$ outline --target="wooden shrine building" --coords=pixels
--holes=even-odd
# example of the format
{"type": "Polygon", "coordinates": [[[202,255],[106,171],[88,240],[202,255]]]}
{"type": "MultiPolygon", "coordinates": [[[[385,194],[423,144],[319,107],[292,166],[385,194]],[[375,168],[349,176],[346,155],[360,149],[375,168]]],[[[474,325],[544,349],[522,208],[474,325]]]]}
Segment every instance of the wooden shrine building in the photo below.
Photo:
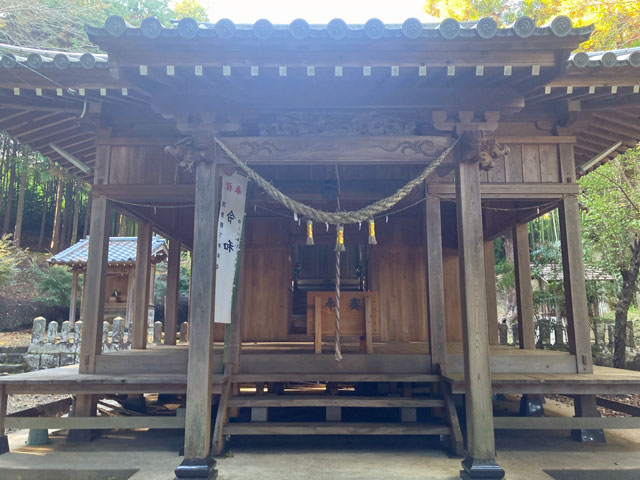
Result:
{"type": "MultiPolygon", "coordinates": [[[[137,250],[137,237],[110,237],[108,253],[103,316],[105,320],[109,321],[118,316],[126,319],[125,324],[128,328],[131,322],[133,300],[134,296],[135,274],[137,250]]],[[[70,298],[69,321],[72,326],[76,319],[76,305],[79,292],[79,276],[86,274],[89,245],[88,236],[48,259],[48,263],[54,265],[63,265],[69,267],[72,273],[72,281],[70,298]]],[[[166,241],[158,236],[154,236],[151,241],[149,278],[147,298],[147,317],[153,325],[154,313],[153,293],[155,282],[155,265],[168,257],[168,249],[166,241]]],[[[83,311],[83,301],[84,295],[80,291],[80,311],[83,311]]]]}
{"type": "MultiPolygon", "coordinates": [[[[214,454],[220,454],[228,435],[297,434],[381,434],[442,435],[454,452],[464,454],[462,478],[503,478],[494,446],[494,429],[554,428],[579,431],[582,439],[602,439],[602,428],[640,428],[639,418],[598,418],[596,394],[640,392],[640,373],[592,366],[580,233],[577,178],[640,140],[640,50],[572,54],[589,36],[593,27],[574,28],[566,16],[539,27],[528,16],[503,29],[491,19],[461,23],[451,18],[429,25],[412,18],[400,25],[386,25],[376,18],[358,26],[336,19],[325,25],[310,25],[302,19],[280,26],[261,19],[253,25],[237,25],[226,19],[211,25],[184,18],[168,29],[151,17],[134,27],[113,16],[101,27],[87,27],[88,38],[107,55],[49,52],[4,46],[0,66],[0,127],[93,185],[81,365],[1,378],[0,427],[70,428],[70,439],[99,428],[184,428],[184,462],[175,470],[178,478],[214,478],[214,454]],[[146,347],[145,302],[133,305],[133,350],[101,354],[110,211],[114,208],[140,223],[138,249],[151,249],[151,231],[169,239],[169,285],[176,286],[180,246],[192,251],[190,343],[146,347]],[[560,214],[569,353],[535,350],[527,222],[557,207],[560,214]],[[232,247],[241,251],[230,327],[213,324],[217,256],[229,249],[216,241],[222,176],[237,172],[250,177],[244,233],[232,247]],[[520,348],[498,346],[493,240],[510,229],[514,235],[520,348]],[[168,393],[183,396],[187,416],[96,417],[96,397],[115,394],[168,393]],[[575,396],[576,418],[494,417],[491,393],[535,395],[557,393],[575,396]],[[59,392],[75,394],[74,418],[3,418],[8,393],[59,392]],[[271,407],[321,407],[322,416],[305,422],[273,417],[271,407]],[[390,408],[386,421],[363,421],[353,410],[390,408]],[[466,430],[462,434],[453,400],[465,395],[466,430]]],[[[144,278],[150,266],[139,254],[135,278],[144,278]]]]}

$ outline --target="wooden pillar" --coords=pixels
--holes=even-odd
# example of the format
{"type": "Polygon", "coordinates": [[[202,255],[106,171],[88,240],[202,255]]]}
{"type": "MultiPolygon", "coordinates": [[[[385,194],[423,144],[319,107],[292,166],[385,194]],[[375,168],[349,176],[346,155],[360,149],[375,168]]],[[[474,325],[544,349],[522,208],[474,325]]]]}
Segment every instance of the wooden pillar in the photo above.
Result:
{"type": "Polygon", "coordinates": [[[187,382],[187,395],[185,429],[184,461],[176,470],[176,478],[208,478],[214,471],[215,460],[211,458],[211,418],[212,396],[213,344],[213,326],[216,261],[216,230],[218,219],[215,213],[219,194],[216,163],[203,160],[197,164],[196,171],[192,282],[191,291],[190,337],[187,382]]]}
{"type": "Polygon", "coordinates": [[[76,313],[76,308],[78,288],[78,283],[79,273],[77,270],[73,270],[72,275],[72,283],[70,297],[69,323],[69,327],[72,329],[75,325],[76,313]]]}
{"type": "Polygon", "coordinates": [[[485,278],[487,306],[488,336],[490,345],[495,345],[499,344],[498,325],[498,315],[497,306],[496,285],[495,262],[494,245],[493,241],[484,241],[485,278]]]}
{"type": "Polygon", "coordinates": [[[88,258],[84,284],[85,296],[82,313],[83,321],[79,373],[95,373],[96,357],[101,354],[102,342],[102,334],[104,314],[104,302],[106,283],[107,260],[109,244],[109,231],[110,209],[109,203],[105,197],[95,197],[92,202],[91,223],[91,234],[89,238],[88,258]]]}
{"type": "Polygon", "coordinates": [[[6,434],[5,427],[5,418],[7,414],[8,396],[6,392],[6,385],[0,385],[0,455],[9,452],[8,438],[6,434]]]}
{"type": "Polygon", "coordinates": [[[169,244],[166,290],[165,305],[165,320],[164,324],[165,332],[165,345],[176,345],[179,292],[180,268],[180,262],[181,242],[178,240],[171,240],[169,244]]]}
{"type": "Polygon", "coordinates": [[[488,339],[482,214],[480,193],[477,137],[467,137],[472,143],[467,143],[457,167],[456,184],[458,247],[460,266],[461,295],[467,426],[467,456],[462,462],[463,469],[460,474],[462,479],[502,479],[505,471],[497,464],[495,451],[488,339]]]}
{"type": "Polygon", "coordinates": [[[134,297],[135,277],[135,269],[130,269],[128,274],[127,287],[127,294],[126,313],[125,326],[129,334],[129,342],[131,337],[131,321],[133,314],[134,297]]]}
{"type": "MultiPolygon", "coordinates": [[[[97,356],[101,354],[107,265],[109,243],[110,215],[110,206],[108,200],[103,197],[94,197],[92,203],[91,220],[87,266],[83,287],[83,301],[81,307],[81,316],[83,320],[82,339],[80,350],[79,373],[95,373],[97,356]]],[[[97,397],[93,395],[76,395],[73,412],[74,416],[83,417],[95,416],[97,397]]],[[[70,430],[67,437],[68,442],[82,442],[91,440],[91,430],[70,430]]]]}
{"type": "MultiPolygon", "coordinates": [[[[446,329],[443,264],[440,198],[427,193],[425,212],[426,236],[427,280],[428,313],[429,329],[429,345],[432,368],[435,372],[438,367],[442,373],[446,373],[447,365],[446,329]]],[[[428,183],[426,187],[428,193],[428,183]]]]}
{"type": "Polygon", "coordinates": [[[516,292],[517,309],[519,329],[519,341],[521,349],[535,349],[535,334],[533,304],[533,292],[531,280],[530,260],[530,256],[527,223],[514,225],[513,230],[514,260],[516,292]]]}
{"type": "Polygon", "coordinates": [[[151,224],[139,222],[138,227],[137,246],[134,290],[133,309],[130,331],[132,334],[131,349],[145,349],[147,342],[148,307],[149,301],[151,245],[152,229],[151,224]]]}
{"type": "Polygon", "coordinates": [[[590,338],[589,323],[582,249],[578,200],[575,196],[566,196],[560,203],[559,214],[562,252],[562,256],[568,340],[570,353],[576,356],[577,373],[593,373],[593,368],[590,338]]]}

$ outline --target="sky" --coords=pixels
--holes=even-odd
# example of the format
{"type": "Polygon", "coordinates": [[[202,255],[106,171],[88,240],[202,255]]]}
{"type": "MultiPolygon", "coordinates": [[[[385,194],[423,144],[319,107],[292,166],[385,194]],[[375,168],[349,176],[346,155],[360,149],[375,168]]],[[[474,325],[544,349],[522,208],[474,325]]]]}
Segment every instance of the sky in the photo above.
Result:
{"type": "Polygon", "coordinates": [[[266,18],[275,24],[287,24],[297,18],[303,18],[310,23],[326,23],[332,19],[338,17],[349,23],[363,23],[372,18],[378,18],[386,23],[401,23],[408,18],[415,17],[424,22],[428,22],[434,20],[424,12],[425,0],[201,0],[202,4],[207,8],[210,21],[214,22],[221,18],[228,18],[237,23],[253,23],[260,18],[266,18]]]}

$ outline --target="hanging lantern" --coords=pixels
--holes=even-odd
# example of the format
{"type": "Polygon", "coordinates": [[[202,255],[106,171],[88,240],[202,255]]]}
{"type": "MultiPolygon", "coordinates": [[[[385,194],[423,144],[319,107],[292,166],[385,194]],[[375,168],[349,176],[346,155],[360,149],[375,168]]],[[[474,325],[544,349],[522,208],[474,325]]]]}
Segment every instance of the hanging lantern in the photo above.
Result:
{"type": "Polygon", "coordinates": [[[369,222],[369,231],[368,244],[373,245],[377,245],[377,241],[375,235],[375,223],[374,219],[370,219],[369,222]]]}
{"type": "Polygon", "coordinates": [[[335,250],[338,251],[345,251],[344,238],[344,228],[342,225],[338,225],[336,231],[337,235],[336,240],[336,246],[335,250]]]}
{"type": "Polygon", "coordinates": [[[306,245],[314,245],[313,230],[313,224],[312,220],[307,220],[307,232],[306,245]]]}

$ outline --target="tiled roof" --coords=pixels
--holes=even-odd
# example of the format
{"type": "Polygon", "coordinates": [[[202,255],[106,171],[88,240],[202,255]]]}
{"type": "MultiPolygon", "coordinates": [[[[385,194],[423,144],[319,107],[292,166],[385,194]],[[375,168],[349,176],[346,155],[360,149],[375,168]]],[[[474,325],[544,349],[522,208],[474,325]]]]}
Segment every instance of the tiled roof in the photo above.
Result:
{"type": "Polygon", "coordinates": [[[362,38],[372,40],[383,38],[403,37],[408,39],[431,38],[454,39],[458,37],[489,39],[495,37],[516,37],[524,38],[549,35],[560,37],[588,34],[594,30],[592,26],[573,28],[570,18],[558,15],[548,26],[536,26],[534,20],[526,16],[521,17],[510,26],[505,28],[499,28],[495,20],[489,17],[469,22],[460,22],[450,17],[437,23],[422,23],[419,19],[409,18],[401,24],[386,24],[374,17],[364,24],[350,25],[343,20],[336,17],[327,24],[310,24],[303,19],[295,19],[288,25],[273,25],[268,19],[261,19],[252,24],[235,24],[231,19],[221,19],[215,23],[199,22],[191,18],[184,18],[173,23],[172,28],[166,28],[154,17],[145,18],[139,27],[134,27],[126,23],[122,17],[113,15],[107,19],[104,27],[85,26],[85,29],[92,41],[97,37],[145,37],[149,39],[163,38],[176,39],[210,39],[215,38],[226,40],[237,38],[249,38],[265,41],[272,39],[283,39],[302,40],[307,38],[330,39],[337,40],[362,38]]]}
{"type": "Polygon", "coordinates": [[[621,66],[628,66],[640,68],[640,47],[607,51],[585,52],[578,52],[571,55],[569,59],[570,64],[579,68],[599,66],[603,66],[609,68],[621,66]]]}
{"type": "MultiPolygon", "coordinates": [[[[137,237],[110,237],[109,241],[108,264],[132,264],[136,262],[137,241],[137,237]]],[[[89,242],[89,236],[52,257],[48,261],[49,263],[73,266],[85,265],[87,262],[89,242]]],[[[166,241],[161,237],[155,235],[152,239],[151,253],[152,255],[152,262],[161,261],[167,254],[167,248],[166,241]]]]}
{"type": "Polygon", "coordinates": [[[53,68],[61,70],[69,68],[77,68],[86,69],[101,68],[108,69],[107,54],[96,54],[77,52],[65,52],[21,47],[5,44],[0,44],[0,52],[2,56],[0,60],[0,65],[4,68],[13,68],[18,63],[25,65],[31,69],[37,70],[53,68]]]}

